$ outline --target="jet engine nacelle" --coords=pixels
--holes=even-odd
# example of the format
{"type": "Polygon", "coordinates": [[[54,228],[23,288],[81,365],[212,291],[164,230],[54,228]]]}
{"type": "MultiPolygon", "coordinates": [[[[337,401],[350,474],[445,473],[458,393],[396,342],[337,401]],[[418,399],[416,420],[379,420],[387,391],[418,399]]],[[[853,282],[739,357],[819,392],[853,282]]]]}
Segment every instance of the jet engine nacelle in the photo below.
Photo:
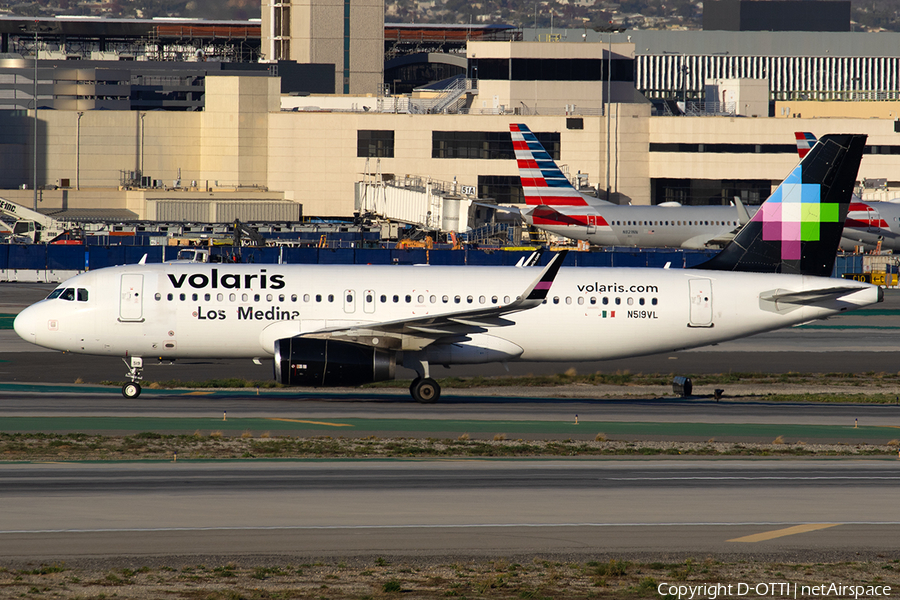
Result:
{"type": "Polygon", "coordinates": [[[392,380],[395,376],[396,354],[388,350],[333,340],[297,337],[276,340],[274,348],[275,380],[285,385],[308,386],[353,386],[385,380],[392,380]]]}

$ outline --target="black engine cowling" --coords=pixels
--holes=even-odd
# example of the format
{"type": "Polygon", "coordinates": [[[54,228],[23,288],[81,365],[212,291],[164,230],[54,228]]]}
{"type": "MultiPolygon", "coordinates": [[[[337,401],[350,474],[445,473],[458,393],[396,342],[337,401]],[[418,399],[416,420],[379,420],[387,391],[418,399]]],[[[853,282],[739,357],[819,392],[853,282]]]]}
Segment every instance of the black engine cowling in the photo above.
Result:
{"type": "Polygon", "coordinates": [[[276,340],[274,361],[276,381],[286,385],[307,386],[350,386],[394,379],[395,374],[396,354],[388,350],[335,340],[304,338],[300,337],[276,340]]]}

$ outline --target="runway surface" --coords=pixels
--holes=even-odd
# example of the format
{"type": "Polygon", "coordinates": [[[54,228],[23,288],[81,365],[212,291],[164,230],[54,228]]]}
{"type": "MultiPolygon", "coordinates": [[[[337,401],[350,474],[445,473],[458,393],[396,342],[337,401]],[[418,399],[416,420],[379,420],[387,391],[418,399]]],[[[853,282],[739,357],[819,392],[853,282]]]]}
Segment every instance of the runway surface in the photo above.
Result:
{"type": "Polygon", "coordinates": [[[32,388],[0,383],[0,432],[88,433],[106,435],[130,435],[146,431],[175,434],[218,431],[227,436],[271,434],[306,437],[318,436],[455,439],[466,433],[473,440],[488,440],[501,433],[509,439],[592,440],[601,432],[609,440],[706,442],[769,443],[779,436],[791,443],[822,444],[885,444],[900,437],[900,405],[879,405],[788,403],[671,398],[602,400],[448,395],[439,405],[422,405],[411,401],[402,391],[370,394],[355,392],[319,392],[298,396],[290,392],[192,392],[164,391],[143,395],[137,400],[124,400],[114,389],[95,393],[71,386],[32,388]]]}
{"type": "Polygon", "coordinates": [[[744,557],[841,559],[895,551],[900,522],[895,494],[900,477],[897,461],[588,461],[307,461],[191,464],[177,463],[148,464],[0,465],[0,559],[178,555],[319,557],[334,556],[470,556],[551,555],[577,557],[710,555],[744,557]]]}

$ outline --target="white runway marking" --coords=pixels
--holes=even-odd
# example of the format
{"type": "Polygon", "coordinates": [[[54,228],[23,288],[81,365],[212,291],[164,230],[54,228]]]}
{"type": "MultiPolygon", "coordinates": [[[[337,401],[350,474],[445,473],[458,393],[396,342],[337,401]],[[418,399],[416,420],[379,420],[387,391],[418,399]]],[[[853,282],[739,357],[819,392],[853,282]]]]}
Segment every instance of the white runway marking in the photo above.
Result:
{"type": "MultiPolygon", "coordinates": [[[[504,523],[482,524],[415,524],[393,525],[335,525],[313,526],[234,526],[198,527],[123,528],[13,530],[0,530],[0,535],[64,533],[115,533],[128,532],[141,533],[187,531],[271,531],[362,530],[419,529],[476,529],[499,528],[575,528],[582,527],[605,528],[640,527],[708,527],[727,526],[731,527],[750,526],[794,526],[797,522],[699,522],[633,523],[586,523],[504,523]]],[[[840,523],[828,522],[803,524],[805,526],[866,525],[889,526],[900,526],[900,521],[848,521],[840,523]]]]}

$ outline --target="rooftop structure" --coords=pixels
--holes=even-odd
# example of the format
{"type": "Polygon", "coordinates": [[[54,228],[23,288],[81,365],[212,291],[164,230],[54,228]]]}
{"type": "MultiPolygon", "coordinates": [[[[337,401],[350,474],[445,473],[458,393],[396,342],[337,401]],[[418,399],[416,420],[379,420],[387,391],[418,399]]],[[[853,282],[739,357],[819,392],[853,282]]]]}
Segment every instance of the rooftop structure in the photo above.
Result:
{"type": "Polygon", "coordinates": [[[212,60],[232,62],[256,62],[260,57],[260,23],[253,21],[208,21],[189,19],[113,19],[89,17],[73,17],[35,18],[2,16],[0,20],[0,53],[35,55],[35,43],[40,57],[54,59],[138,60],[165,61],[197,61],[212,60]]]}

